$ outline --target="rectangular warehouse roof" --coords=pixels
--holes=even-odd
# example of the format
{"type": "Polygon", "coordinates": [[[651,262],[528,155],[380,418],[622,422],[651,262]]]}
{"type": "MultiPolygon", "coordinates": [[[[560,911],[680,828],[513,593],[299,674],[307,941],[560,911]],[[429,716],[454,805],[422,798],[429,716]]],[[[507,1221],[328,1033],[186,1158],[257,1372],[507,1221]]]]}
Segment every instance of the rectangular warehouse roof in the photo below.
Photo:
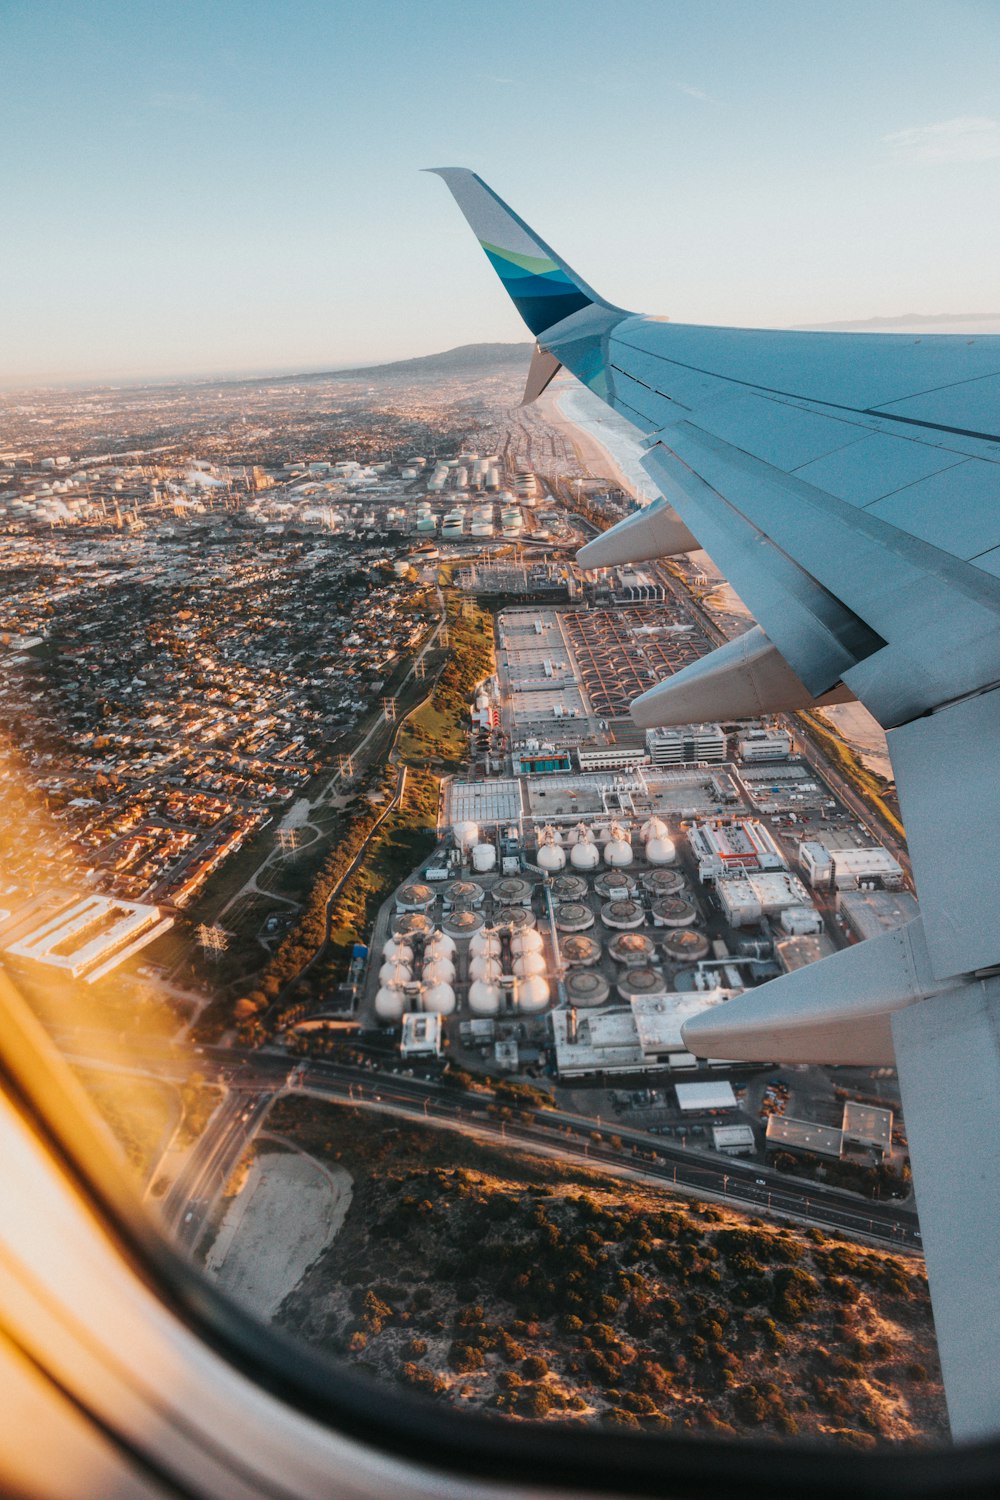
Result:
{"type": "Polygon", "coordinates": [[[703,1083],[676,1084],[675,1089],[679,1107],[683,1113],[718,1109],[736,1109],[737,1101],[731,1085],[725,1079],[703,1083]]]}

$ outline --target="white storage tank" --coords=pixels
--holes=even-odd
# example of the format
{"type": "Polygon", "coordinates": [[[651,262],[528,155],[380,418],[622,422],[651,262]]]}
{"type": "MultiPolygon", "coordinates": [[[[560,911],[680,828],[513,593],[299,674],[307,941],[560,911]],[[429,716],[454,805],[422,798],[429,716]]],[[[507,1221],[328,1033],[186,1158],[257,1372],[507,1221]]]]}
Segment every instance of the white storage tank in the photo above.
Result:
{"type": "Polygon", "coordinates": [[[511,941],[512,953],[517,956],[529,953],[539,953],[543,951],[543,939],[537,929],[530,928],[514,934],[511,941]]]}
{"type": "Polygon", "coordinates": [[[519,978],[527,978],[535,974],[545,975],[546,965],[544,957],[541,952],[529,952],[516,956],[513,961],[513,971],[515,976],[519,978]]]}
{"type": "Polygon", "coordinates": [[[422,973],[422,981],[425,985],[441,983],[452,985],[455,980],[455,967],[450,959],[442,957],[433,959],[429,963],[425,963],[422,973]]]}
{"type": "Polygon", "coordinates": [[[562,832],[559,828],[551,824],[547,824],[542,828],[538,839],[539,845],[546,843],[561,845],[564,841],[562,832]]]}
{"type": "Polygon", "coordinates": [[[592,839],[592,835],[587,825],[581,822],[570,829],[566,837],[566,842],[571,846],[581,841],[585,842],[592,839]]]}
{"type": "Polygon", "coordinates": [[[443,1015],[448,1015],[454,1012],[456,1003],[454,990],[451,985],[444,983],[437,983],[424,988],[421,993],[421,1000],[422,1008],[425,1012],[443,1015]]]}
{"type": "Polygon", "coordinates": [[[477,844],[479,837],[479,828],[475,822],[465,821],[455,825],[453,829],[453,835],[456,846],[464,850],[470,849],[477,844]]]}
{"type": "Polygon", "coordinates": [[[517,1009],[525,1013],[538,1012],[545,1009],[549,1002],[549,986],[546,980],[538,974],[514,981],[514,1002],[517,1009]]]}
{"type": "Polygon", "coordinates": [[[652,837],[645,845],[645,855],[648,862],[654,865],[670,865],[676,860],[676,849],[672,840],[667,837],[652,837]]]}
{"type": "Polygon", "coordinates": [[[379,980],[382,985],[397,987],[401,987],[410,982],[412,978],[412,971],[408,965],[397,959],[386,961],[381,967],[379,973],[379,980]]]}
{"type": "Polygon", "coordinates": [[[571,864],[575,869],[590,870],[597,868],[600,862],[600,851],[589,832],[586,841],[581,837],[572,847],[570,857],[571,864]]]}
{"type": "Polygon", "coordinates": [[[484,980],[494,983],[498,982],[502,976],[502,964],[498,956],[484,954],[472,957],[469,964],[469,976],[471,980],[484,980]]]}
{"type": "Polygon", "coordinates": [[[501,950],[501,940],[499,934],[493,930],[482,930],[474,934],[470,941],[469,948],[470,954],[473,958],[482,956],[499,957],[501,950]]]}
{"type": "Polygon", "coordinates": [[[486,873],[493,870],[496,866],[497,856],[495,846],[491,843],[476,843],[472,850],[472,861],[473,869],[478,873],[486,873]]]}
{"type": "Polygon", "coordinates": [[[540,868],[548,873],[554,873],[562,870],[566,863],[566,856],[564,850],[556,844],[546,843],[540,846],[537,856],[537,863],[540,868]]]}
{"type": "Polygon", "coordinates": [[[456,945],[454,941],[449,935],[439,930],[434,932],[425,944],[424,955],[425,961],[432,959],[443,958],[453,959],[456,949],[456,945]]]}
{"type": "Polygon", "coordinates": [[[375,1010],[377,1018],[385,1024],[399,1023],[405,1007],[405,996],[402,989],[382,987],[377,992],[375,998],[375,1010]]]}
{"type": "Polygon", "coordinates": [[[669,826],[658,816],[653,815],[640,827],[640,838],[644,843],[648,843],[650,839],[668,838],[669,834],[669,826]]]}
{"type": "Polygon", "coordinates": [[[468,997],[469,1008],[472,1014],[479,1016],[495,1016],[500,1012],[502,1001],[502,991],[499,985],[483,980],[476,980],[469,986],[468,997]]]}
{"type": "MultiPolygon", "coordinates": [[[[604,860],[611,867],[622,868],[631,864],[633,860],[633,854],[631,843],[623,837],[614,837],[604,846],[604,860]]],[[[618,833],[623,832],[619,828],[618,833]]]]}
{"type": "Polygon", "coordinates": [[[410,945],[397,938],[390,937],[384,944],[382,952],[383,960],[387,962],[399,961],[407,965],[412,965],[413,951],[410,945]]]}

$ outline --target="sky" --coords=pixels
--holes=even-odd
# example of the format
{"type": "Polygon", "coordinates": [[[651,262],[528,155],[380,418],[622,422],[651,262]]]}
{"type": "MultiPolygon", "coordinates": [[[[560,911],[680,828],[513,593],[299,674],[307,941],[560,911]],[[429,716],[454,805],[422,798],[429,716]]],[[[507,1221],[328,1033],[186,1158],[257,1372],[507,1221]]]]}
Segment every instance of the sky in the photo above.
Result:
{"type": "Polygon", "coordinates": [[[528,338],[444,186],[421,167],[470,165],[600,292],[619,305],[685,322],[793,326],[910,314],[1000,314],[1000,5],[994,0],[793,0],[265,0],[0,0],[0,138],[6,143],[0,175],[0,383],[21,384],[318,369],[408,357],[471,342],[528,338]]]}

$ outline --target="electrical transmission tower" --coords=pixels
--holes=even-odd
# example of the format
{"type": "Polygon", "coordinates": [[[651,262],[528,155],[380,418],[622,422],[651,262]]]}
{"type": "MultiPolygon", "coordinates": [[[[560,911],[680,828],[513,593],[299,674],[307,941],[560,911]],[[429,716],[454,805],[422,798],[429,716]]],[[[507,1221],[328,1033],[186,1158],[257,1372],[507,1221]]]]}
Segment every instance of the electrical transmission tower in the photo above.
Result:
{"type": "Polygon", "coordinates": [[[416,658],[414,662],[414,673],[417,680],[424,681],[426,674],[426,665],[424,656],[422,655],[416,658]]]}
{"type": "Polygon", "coordinates": [[[395,697],[383,696],[381,702],[384,715],[387,723],[394,723],[396,720],[396,702],[395,697]]]}
{"type": "Polygon", "coordinates": [[[298,847],[298,830],[294,828],[283,829],[279,829],[279,842],[282,852],[286,854],[294,854],[298,847]]]}
{"type": "Polygon", "coordinates": [[[228,946],[228,935],[224,929],[218,926],[209,926],[205,924],[200,924],[197,930],[197,940],[204,953],[211,957],[213,961],[217,961],[228,946]]]}
{"type": "Polygon", "coordinates": [[[353,758],[351,754],[345,754],[341,753],[338,757],[338,768],[341,779],[353,779],[354,773],[353,758]]]}

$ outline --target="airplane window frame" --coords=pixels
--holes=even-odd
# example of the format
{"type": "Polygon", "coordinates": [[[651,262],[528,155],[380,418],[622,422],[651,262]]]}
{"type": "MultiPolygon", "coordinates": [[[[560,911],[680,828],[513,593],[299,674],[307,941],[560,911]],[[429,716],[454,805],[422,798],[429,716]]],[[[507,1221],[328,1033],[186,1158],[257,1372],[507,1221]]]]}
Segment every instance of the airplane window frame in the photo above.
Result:
{"type": "Polygon", "coordinates": [[[947,1448],[884,1448],[867,1454],[829,1447],[660,1434],[634,1435],[502,1419],[461,1412],[394,1387],[391,1402],[372,1401],[381,1386],[259,1321],[220,1290],[175,1247],[140,1202],[75,1076],[7,978],[0,985],[6,1019],[0,1037],[0,1079],[8,1098],[70,1178],[132,1269],[186,1328],[238,1372],[284,1404],[346,1438],[389,1455],[440,1471],[443,1476],[551,1488],[554,1493],[711,1496],[738,1490],[748,1500],[756,1496],[841,1500],[849,1492],[858,1500],[929,1500],[961,1492],[968,1500],[995,1495],[1000,1487],[1000,1441],[947,1448]]]}

